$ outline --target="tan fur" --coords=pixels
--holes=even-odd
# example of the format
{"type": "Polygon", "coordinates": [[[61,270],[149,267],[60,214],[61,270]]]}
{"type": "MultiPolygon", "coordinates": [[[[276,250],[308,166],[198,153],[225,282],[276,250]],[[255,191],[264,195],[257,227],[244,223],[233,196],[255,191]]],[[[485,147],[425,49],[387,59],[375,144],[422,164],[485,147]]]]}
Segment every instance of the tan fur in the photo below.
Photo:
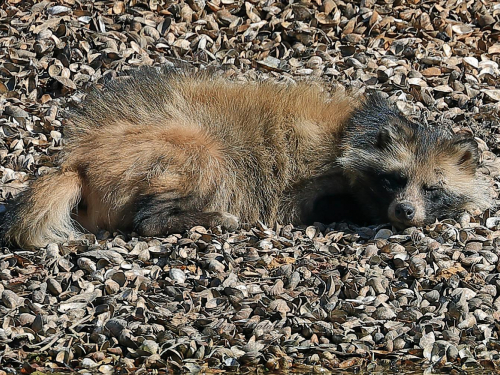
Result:
{"type": "Polygon", "coordinates": [[[20,219],[5,233],[5,239],[12,243],[16,243],[23,247],[41,247],[50,242],[62,242],[78,236],[79,232],[73,224],[70,215],[80,198],[80,179],[77,173],[65,171],[46,175],[36,180],[27,192],[26,198],[18,208],[17,214],[20,219]]]}
{"type": "Polygon", "coordinates": [[[282,198],[279,193],[297,183],[297,175],[302,180],[309,180],[331,166],[337,152],[338,137],[350,112],[357,106],[357,100],[341,94],[328,95],[320,86],[303,83],[294,86],[269,83],[238,83],[211,77],[192,77],[188,75],[177,77],[166,82],[155,82],[155,91],[168,90],[170,94],[168,101],[145,92],[130,102],[98,103],[94,105],[113,106],[109,111],[104,110],[89,117],[77,117],[67,131],[70,137],[62,159],[61,169],[66,172],[36,180],[30,200],[41,212],[26,212],[7,232],[6,237],[23,247],[42,246],[50,242],[58,242],[76,234],[69,219],[69,211],[74,211],[72,217],[88,230],[130,228],[135,204],[139,196],[175,192],[182,197],[192,196],[200,202],[199,210],[232,213],[243,222],[267,221],[298,222],[295,197],[282,198]],[[67,190],[72,192],[70,198],[62,196],[67,190]],[[49,206],[59,200],[56,211],[49,206]],[[81,203],[77,211],[73,210],[80,199],[81,203]],[[64,178],[71,172],[72,179],[64,178]]]}
{"type": "MultiPolygon", "coordinates": [[[[366,101],[340,92],[329,94],[320,86],[309,83],[286,85],[269,82],[239,83],[203,75],[159,74],[147,69],[144,75],[110,85],[106,90],[89,95],[82,110],[73,115],[65,131],[68,140],[61,161],[61,171],[38,179],[22,197],[11,213],[4,234],[6,239],[23,247],[43,246],[50,242],[59,242],[78,235],[73,222],[94,233],[102,229],[138,230],[142,235],[158,235],[196,225],[222,225],[233,229],[238,222],[302,223],[322,194],[358,194],[353,188],[369,191],[371,186],[365,182],[362,170],[371,169],[381,172],[398,169],[409,172],[410,178],[406,187],[394,200],[394,204],[408,200],[420,210],[407,225],[423,223],[426,214],[423,210],[422,185],[429,183],[450,184],[455,192],[472,195],[471,202],[482,204],[481,187],[470,189],[476,180],[468,167],[457,171],[457,160],[462,157],[459,151],[448,150],[441,155],[438,147],[431,148],[427,161],[414,156],[420,146],[413,141],[395,141],[382,149],[373,145],[378,128],[370,123],[379,114],[361,116],[358,124],[351,124],[352,115],[366,110],[366,101]],[[358,142],[361,136],[367,143],[358,142]]],[[[393,221],[391,207],[380,215],[393,221]]],[[[407,139],[412,130],[401,128],[407,139]]],[[[377,200],[367,197],[368,204],[377,204],[377,200]]],[[[485,199],[482,208],[492,205],[485,199]]],[[[382,128],[392,129],[390,124],[383,124],[382,128]]],[[[383,109],[393,118],[391,109],[383,109]]]]}
{"type": "MultiPolygon", "coordinates": [[[[254,222],[261,218],[255,208],[261,203],[252,191],[261,181],[250,182],[253,178],[254,170],[245,170],[239,159],[245,157],[247,163],[258,169],[270,169],[274,163],[282,174],[273,183],[276,189],[283,189],[293,182],[294,175],[309,176],[317,172],[321,165],[327,162],[326,157],[331,158],[331,127],[343,128],[343,119],[354,107],[354,100],[346,97],[332,101],[316,87],[303,84],[287,88],[265,83],[246,85],[219,80],[206,82],[188,78],[178,82],[176,102],[163,104],[173,118],[149,121],[149,115],[145,113],[138,123],[130,124],[103,119],[111,123],[98,130],[90,124],[77,124],[92,129],[87,136],[71,144],[64,165],[74,170],[85,170],[85,179],[91,191],[100,197],[89,203],[91,212],[96,208],[102,215],[92,215],[90,227],[102,227],[117,228],[128,212],[119,213],[138,195],[173,190],[179,191],[183,195],[194,194],[201,198],[213,196],[206,210],[233,212],[244,221],[254,222]],[[291,150],[283,135],[289,135],[299,147],[291,150]],[[245,178],[233,172],[239,167],[245,178]],[[219,128],[228,124],[232,129],[219,128]]],[[[277,202],[269,202],[270,214],[266,221],[293,220],[293,217],[278,217],[277,202]]],[[[269,178],[266,174],[257,178],[269,178]]]]}

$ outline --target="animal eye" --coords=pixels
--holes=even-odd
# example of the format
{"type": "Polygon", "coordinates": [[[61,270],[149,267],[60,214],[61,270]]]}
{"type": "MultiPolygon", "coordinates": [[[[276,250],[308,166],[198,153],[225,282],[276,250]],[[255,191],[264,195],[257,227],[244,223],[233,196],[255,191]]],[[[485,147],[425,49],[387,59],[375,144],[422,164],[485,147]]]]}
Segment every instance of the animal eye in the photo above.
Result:
{"type": "Polygon", "coordinates": [[[424,186],[423,189],[426,192],[435,192],[441,190],[442,190],[441,186],[437,185],[431,185],[429,186],[424,186]]]}
{"type": "Polygon", "coordinates": [[[394,190],[405,187],[407,183],[407,179],[406,177],[396,173],[387,173],[389,174],[384,174],[380,175],[380,177],[384,186],[392,190],[394,190]]]}
{"type": "Polygon", "coordinates": [[[440,201],[443,197],[443,189],[441,186],[437,185],[433,185],[429,186],[423,186],[424,195],[433,201],[436,202],[440,201]]]}

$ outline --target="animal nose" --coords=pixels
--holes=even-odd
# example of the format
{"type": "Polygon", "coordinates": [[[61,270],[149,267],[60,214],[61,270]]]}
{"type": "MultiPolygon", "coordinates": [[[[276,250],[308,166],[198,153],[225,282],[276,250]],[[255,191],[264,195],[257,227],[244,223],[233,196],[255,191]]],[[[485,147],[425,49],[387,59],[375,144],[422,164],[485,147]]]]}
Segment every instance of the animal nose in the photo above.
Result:
{"type": "Polygon", "coordinates": [[[398,220],[404,221],[413,219],[415,215],[415,209],[414,207],[411,203],[405,202],[396,205],[395,210],[395,215],[398,220]]]}

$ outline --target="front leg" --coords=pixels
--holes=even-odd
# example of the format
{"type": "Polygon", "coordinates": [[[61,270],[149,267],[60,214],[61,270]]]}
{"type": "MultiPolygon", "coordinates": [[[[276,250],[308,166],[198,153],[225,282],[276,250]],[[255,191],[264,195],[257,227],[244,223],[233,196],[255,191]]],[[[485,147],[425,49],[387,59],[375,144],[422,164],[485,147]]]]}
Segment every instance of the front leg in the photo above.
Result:
{"type": "Polygon", "coordinates": [[[352,219],[352,213],[356,211],[355,206],[354,192],[350,191],[349,184],[346,178],[340,169],[334,168],[334,169],[320,173],[306,180],[300,181],[285,195],[286,199],[285,203],[291,208],[290,211],[294,213],[291,221],[296,223],[305,224],[311,224],[315,222],[320,222],[328,224],[334,221],[348,220],[352,219]]]}
{"type": "Polygon", "coordinates": [[[366,213],[364,208],[358,204],[357,200],[353,194],[338,194],[336,195],[327,195],[319,197],[317,199],[311,206],[311,208],[303,218],[303,224],[310,225],[315,222],[319,222],[325,224],[330,224],[334,222],[343,222],[345,221],[363,225],[366,221],[366,213]]]}
{"type": "Polygon", "coordinates": [[[214,227],[219,225],[223,228],[229,231],[233,231],[237,229],[239,225],[239,221],[237,217],[231,214],[224,212],[206,212],[196,209],[197,203],[195,199],[190,197],[175,198],[171,197],[167,198],[154,196],[147,196],[139,201],[134,220],[134,229],[140,234],[144,236],[160,236],[169,233],[180,233],[193,227],[199,225],[207,227],[214,227]]]}

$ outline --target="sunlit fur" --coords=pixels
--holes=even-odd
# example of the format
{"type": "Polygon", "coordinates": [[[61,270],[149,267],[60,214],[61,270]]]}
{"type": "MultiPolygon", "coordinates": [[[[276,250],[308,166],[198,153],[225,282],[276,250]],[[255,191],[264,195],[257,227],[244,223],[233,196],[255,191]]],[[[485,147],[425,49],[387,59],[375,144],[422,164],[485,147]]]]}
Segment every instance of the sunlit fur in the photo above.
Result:
{"type": "Polygon", "coordinates": [[[3,225],[4,239],[25,248],[39,247],[77,237],[81,228],[95,233],[100,230],[134,230],[143,235],[159,235],[188,229],[195,225],[222,226],[232,230],[241,222],[254,223],[260,220],[271,225],[276,222],[297,224],[348,219],[369,222],[391,221],[398,226],[418,225],[439,216],[456,214],[472,207],[487,208],[492,206],[486,192],[488,186],[475,176],[477,151],[469,140],[462,144],[445,131],[425,128],[408,122],[386,102],[376,96],[370,99],[352,97],[340,91],[329,94],[321,86],[312,83],[282,84],[267,82],[240,83],[206,74],[191,74],[145,68],[115,80],[89,94],[80,109],[73,111],[65,128],[66,144],[58,171],[38,179],[12,203],[3,225]],[[420,188],[426,184],[438,184],[453,194],[453,199],[434,209],[420,188]],[[419,211],[412,222],[399,222],[392,214],[394,202],[411,201],[419,211]],[[407,175],[408,183],[393,191],[384,186],[382,174],[395,172],[407,175]]]}
{"type": "Polygon", "coordinates": [[[352,117],[342,142],[342,155],[339,161],[354,190],[373,220],[390,221],[397,227],[401,228],[431,223],[442,217],[455,217],[464,211],[477,209],[484,210],[492,207],[491,181],[477,174],[479,152],[474,138],[455,135],[443,128],[425,126],[409,121],[378,95],[372,95],[352,117]],[[408,201],[415,209],[415,216],[410,220],[398,220],[395,215],[395,205],[408,201]]]}

